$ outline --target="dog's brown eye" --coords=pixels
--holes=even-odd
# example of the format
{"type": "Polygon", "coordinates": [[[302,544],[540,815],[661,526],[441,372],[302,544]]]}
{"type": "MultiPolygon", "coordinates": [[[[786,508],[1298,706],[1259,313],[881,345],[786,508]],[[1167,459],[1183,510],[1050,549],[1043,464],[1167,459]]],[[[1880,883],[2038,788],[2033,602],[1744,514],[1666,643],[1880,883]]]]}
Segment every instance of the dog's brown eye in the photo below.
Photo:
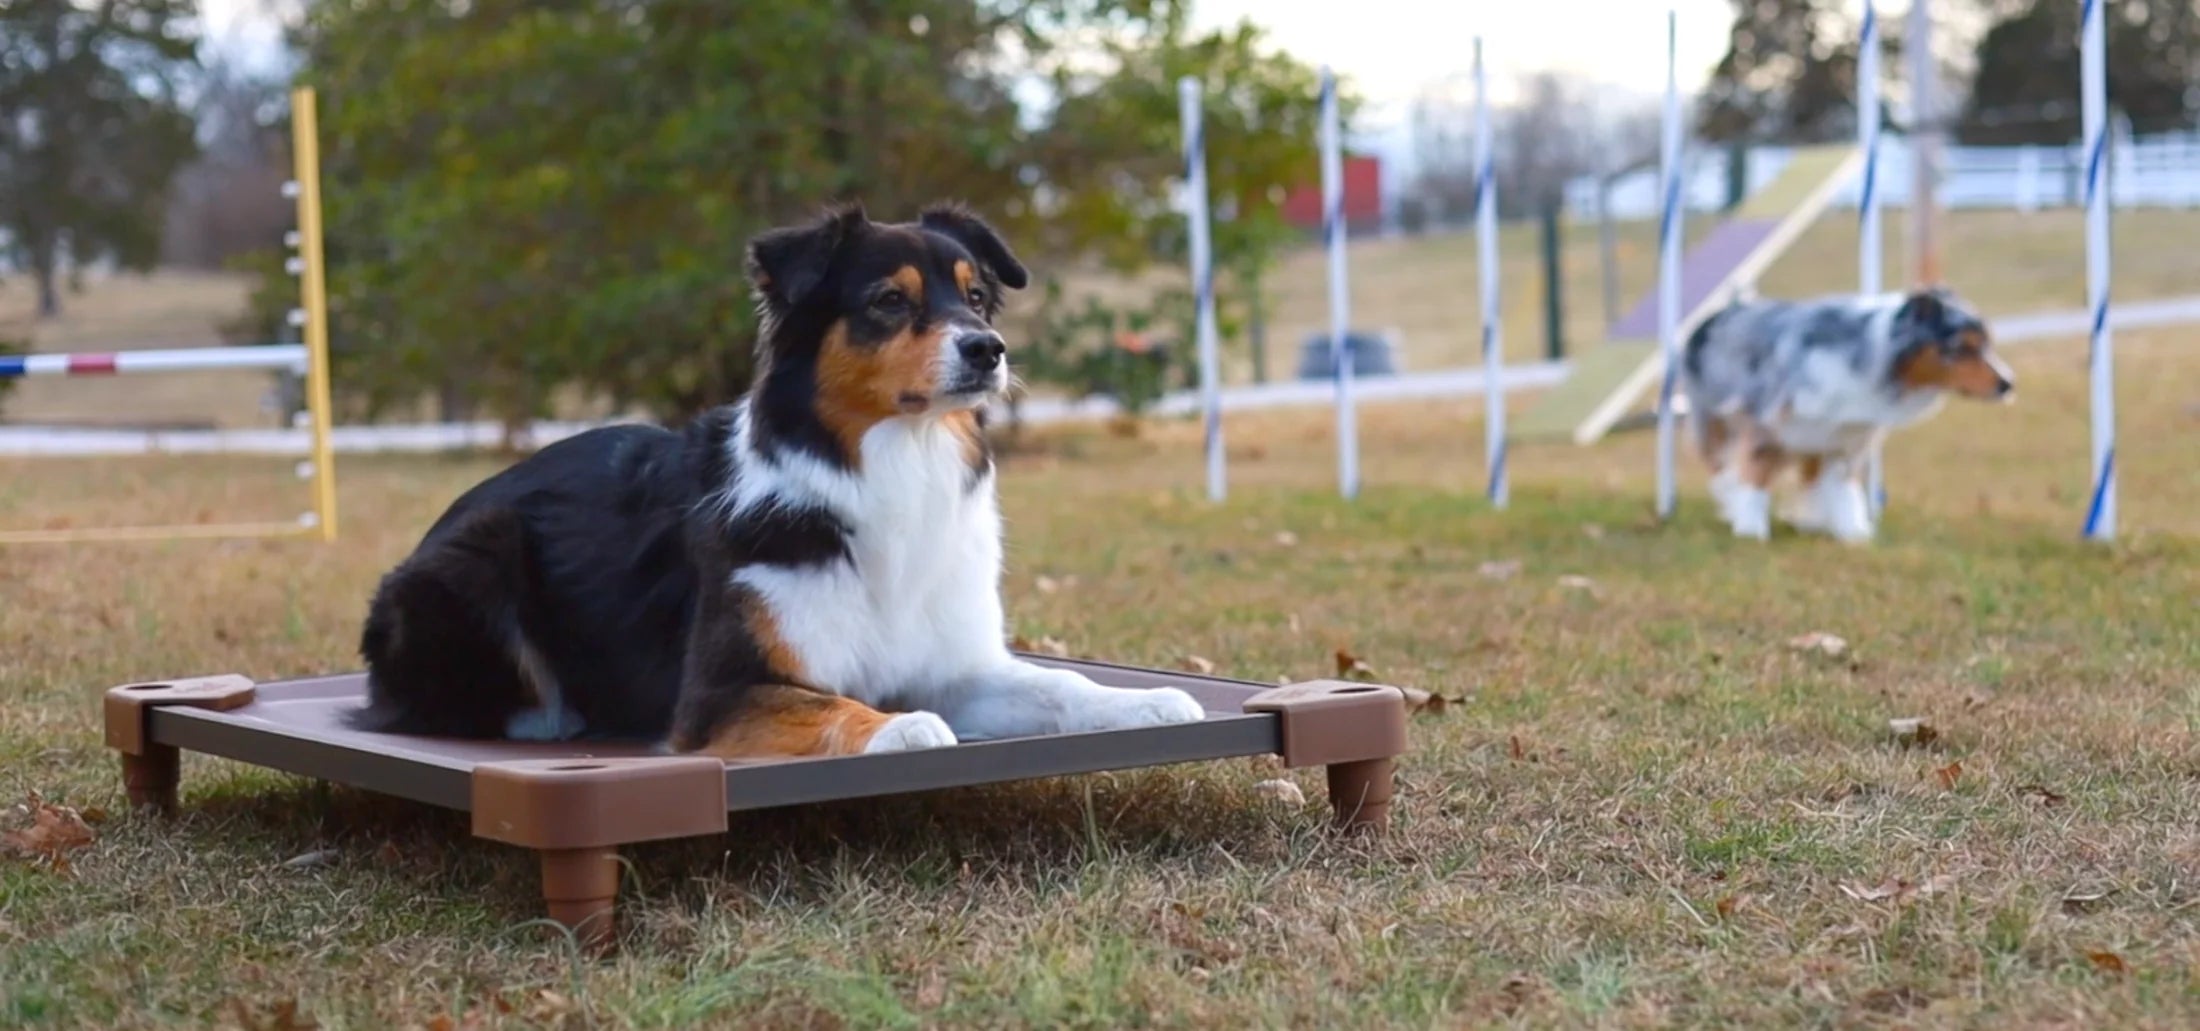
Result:
{"type": "Polygon", "coordinates": [[[981,288],[972,288],[968,294],[968,301],[972,308],[982,310],[985,306],[986,294],[981,288]]]}
{"type": "Polygon", "coordinates": [[[899,313],[904,311],[908,308],[909,302],[905,294],[898,290],[888,290],[878,295],[873,302],[874,308],[885,313],[899,313]]]}

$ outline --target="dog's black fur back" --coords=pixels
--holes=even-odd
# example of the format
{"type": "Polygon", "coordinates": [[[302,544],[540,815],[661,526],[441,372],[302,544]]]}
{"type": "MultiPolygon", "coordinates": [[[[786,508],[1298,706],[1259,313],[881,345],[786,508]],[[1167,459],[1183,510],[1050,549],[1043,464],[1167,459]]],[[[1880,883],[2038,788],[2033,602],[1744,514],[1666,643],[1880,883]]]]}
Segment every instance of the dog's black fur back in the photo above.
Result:
{"type": "Polygon", "coordinates": [[[658,737],[670,726],[696,594],[695,570],[686,541],[686,517],[702,490],[701,468],[721,464],[722,421],[706,419],[681,434],[645,426],[607,426],[553,444],[464,493],[429,531],[413,554],[383,579],[372,601],[360,646],[369,671],[369,705],[348,715],[354,726],[378,731],[480,737],[503,736],[509,715],[538,703],[523,677],[522,649],[533,649],[543,669],[555,671],[562,703],[578,714],[591,736],[658,737]]]}

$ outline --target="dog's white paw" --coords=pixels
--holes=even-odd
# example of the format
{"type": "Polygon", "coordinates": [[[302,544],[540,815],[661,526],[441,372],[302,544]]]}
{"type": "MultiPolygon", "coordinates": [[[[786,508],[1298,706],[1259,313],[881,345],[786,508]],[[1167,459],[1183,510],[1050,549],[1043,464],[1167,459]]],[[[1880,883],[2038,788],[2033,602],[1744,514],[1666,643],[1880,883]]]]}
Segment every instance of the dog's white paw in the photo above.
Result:
{"type": "Polygon", "coordinates": [[[892,717],[876,731],[862,749],[865,754],[945,747],[957,744],[957,737],[947,723],[936,714],[921,711],[900,714],[892,717]]]}
{"type": "Polygon", "coordinates": [[[1174,688],[1123,690],[1121,698],[1112,704],[1104,722],[1111,728],[1132,728],[1199,721],[1205,717],[1205,709],[1185,691],[1174,688]]]}
{"type": "Polygon", "coordinates": [[[578,736],[583,728],[583,721],[577,712],[562,706],[555,709],[533,707],[513,713],[506,721],[505,736],[513,740],[526,741],[560,741],[578,736]]]}
{"type": "Polygon", "coordinates": [[[1769,539],[1771,526],[1771,498],[1767,491],[1752,488],[1738,491],[1734,494],[1728,511],[1730,524],[1736,537],[1761,541],[1769,539]]]}

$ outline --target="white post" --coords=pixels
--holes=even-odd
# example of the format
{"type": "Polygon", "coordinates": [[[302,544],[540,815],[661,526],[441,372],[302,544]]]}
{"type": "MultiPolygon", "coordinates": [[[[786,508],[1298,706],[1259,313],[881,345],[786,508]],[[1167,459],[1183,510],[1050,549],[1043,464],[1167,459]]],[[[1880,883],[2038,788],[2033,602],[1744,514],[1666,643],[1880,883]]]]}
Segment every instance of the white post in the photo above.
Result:
{"type": "Polygon", "coordinates": [[[1680,318],[1681,168],[1681,121],[1677,74],[1677,11],[1668,8],[1668,69],[1660,155],[1662,188],[1658,305],[1659,335],[1664,370],[1657,410],[1657,481],[1656,512],[1660,519],[1673,515],[1676,491],[1674,462],[1675,432],[1673,405],[1674,386],[1681,359],[1677,325],[1680,318]]]}
{"type": "Polygon", "coordinates": [[[2029,214],[2038,211],[2041,205],[2042,190],[2040,182],[2041,170],[2040,151],[2035,145],[2025,145],[2017,148],[2015,204],[2018,211],[2029,214]]]}
{"type": "Polygon", "coordinates": [[[1908,17],[1908,33],[1904,43],[1910,63],[1913,129],[1909,139],[1912,184],[1909,199],[1910,246],[1913,260],[1913,274],[1919,286],[1935,286],[1942,282],[1938,228],[1938,181],[1942,135],[1935,93],[1937,71],[1932,51],[1932,25],[1930,0],[1912,0],[1908,17]]]}
{"type": "Polygon", "coordinates": [[[1359,489],[1359,461],[1353,391],[1354,353],[1349,341],[1349,290],[1346,267],[1346,227],[1341,205],[1344,189],[1341,161],[1341,131],[1335,75],[1329,67],[1322,67],[1320,81],[1320,157],[1323,192],[1323,226],[1327,250],[1331,331],[1331,354],[1335,375],[1339,488],[1342,498],[1356,499],[1359,489]]]}
{"type": "Polygon", "coordinates": [[[1487,496],[1493,507],[1504,509],[1509,503],[1505,397],[1502,382],[1503,362],[1500,314],[1501,295],[1493,152],[1482,38],[1474,41],[1475,113],[1475,198],[1483,355],[1485,364],[1487,496]]]}
{"type": "Polygon", "coordinates": [[[1180,113],[1184,130],[1184,154],[1191,269],[1196,307],[1196,328],[1203,416],[1208,498],[1218,503],[1226,498],[1226,470],[1221,421],[1218,346],[1214,304],[1208,192],[1204,146],[1201,87],[1196,78],[1187,75],[1179,80],[1180,113]]]}
{"type": "MultiPolygon", "coordinates": [[[[1879,209],[1878,184],[1881,123],[1879,27],[1873,0],[1866,0],[1859,43],[1857,107],[1857,139],[1864,161],[1859,202],[1859,292],[1869,297],[1883,291],[1882,227],[1879,209]]],[[[1881,439],[1873,439],[1867,459],[1867,500],[1875,522],[1886,506],[1881,439]]]]}
{"type": "Polygon", "coordinates": [[[2107,171],[2108,119],[2106,105],[2104,0],[2081,0],[2081,100],[2085,156],[2086,258],[2088,305],[2092,315],[2090,357],[2092,445],[2092,488],[2082,534],[2089,540],[2112,541],[2116,527],[2115,433],[2112,329],[2110,325],[2111,266],[2107,171]]]}

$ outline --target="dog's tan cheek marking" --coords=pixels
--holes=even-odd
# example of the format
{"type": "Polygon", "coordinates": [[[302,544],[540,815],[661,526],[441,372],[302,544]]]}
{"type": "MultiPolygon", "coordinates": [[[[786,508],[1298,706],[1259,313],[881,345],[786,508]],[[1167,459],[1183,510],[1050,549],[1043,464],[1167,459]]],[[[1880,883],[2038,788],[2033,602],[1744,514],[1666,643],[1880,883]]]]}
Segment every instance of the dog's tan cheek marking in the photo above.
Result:
{"type": "Polygon", "coordinates": [[[822,425],[840,442],[847,461],[853,466],[860,461],[860,443],[865,432],[895,412],[892,391],[882,388],[879,354],[856,347],[849,340],[844,320],[829,327],[820,349],[816,375],[816,410],[822,425]]]}
{"type": "Polygon", "coordinates": [[[928,409],[937,389],[938,361],[942,333],[936,330],[920,333],[910,329],[899,334],[881,347],[877,383],[896,409],[906,414],[918,414],[928,409]]]}
{"type": "Polygon", "coordinates": [[[1948,368],[1937,352],[1929,348],[1920,350],[1899,368],[1897,378],[1902,385],[1913,388],[1929,388],[1946,386],[1948,381],[1948,368]]]}
{"type": "Polygon", "coordinates": [[[891,717],[857,701],[804,688],[780,685],[753,686],[729,722],[716,730],[698,753],[722,759],[779,758],[857,754],[891,717]]]}
{"type": "Polygon", "coordinates": [[[1950,369],[1948,377],[1950,386],[1963,393],[1979,397],[1991,397],[1997,394],[1999,375],[1982,354],[1972,353],[1959,358],[1950,369]]]}

